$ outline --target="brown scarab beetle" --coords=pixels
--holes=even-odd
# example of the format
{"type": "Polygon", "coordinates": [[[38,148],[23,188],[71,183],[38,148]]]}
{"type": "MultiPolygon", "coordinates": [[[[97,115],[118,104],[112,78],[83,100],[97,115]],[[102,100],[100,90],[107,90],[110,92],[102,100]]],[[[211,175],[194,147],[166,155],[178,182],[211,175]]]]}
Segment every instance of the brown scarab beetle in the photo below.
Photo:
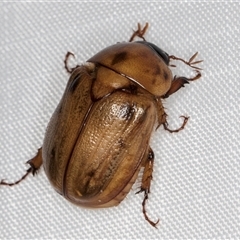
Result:
{"type": "Polygon", "coordinates": [[[168,132],[177,132],[184,128],[188,118],[184,117],[183,125],[175,130],[170,130],[167,125],[166,114],[161,99],[166,98],[182,87],[186,83],[200,78],[200,68],[195,66],[199,61],[192,62],[198,53],[192,56],[189,61],[169,55],[155,45],[147,41],[143,38],[149,24],[142,28],[138,23],[138,30],[134,32],[129,42],[118,43],[104,49],[88,60],[86,64],[72,68],[68,68],[68,60],[72,53],[67,53],[65,61],[65,68],[71,75],[62,98],[55,111],[48,126],[43,144],[35,157],[27,162],[30,166],[25,175],[19,180],[13,183],[8,183],[2,180],[1,185],[13,186],[25,179],[30,173],[35,174],[42,164],[49,180],[55,190],[71,202],[82,207],[97,208],[116,206],[122,201],[130,190],[138,175],[140,168],[144,167],[140,191],[145,193],[142,205],[142,210],[145,218],[154,228],[158,222],[151,221],[146,213],[145,206],[150,190],[153,168],[154,155],[149,143],[152,132],[162,125],[168,132]],[[169,66],[170,60],[180,60],[196,70],[196,76],[192,78],[180,77],[173,77],[169,66]],[[135,37],[141,37],[143,41],[132,42],[135,37]]]}

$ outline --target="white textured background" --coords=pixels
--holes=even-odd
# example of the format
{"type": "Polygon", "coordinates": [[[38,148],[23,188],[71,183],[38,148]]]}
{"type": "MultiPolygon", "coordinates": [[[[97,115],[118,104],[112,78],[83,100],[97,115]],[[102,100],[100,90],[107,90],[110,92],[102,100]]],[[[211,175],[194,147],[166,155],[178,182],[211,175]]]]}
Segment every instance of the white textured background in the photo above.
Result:
{"type": "MultiPolygon", "coordinates": [[[[67,202],[51,188],[43,170],[35,178],[31,176],[21,184],[12,188],[0,187],[0,239],[71,239],[76,238],[94,239],[98,238],[111,239],[141,238],[148,239],[200,239],[204,238],[215,239],[240,238],[239,220],[240,201],[239,187],[240,179],[239,164],[240,148],[239,144],[240,102],[240,72],[239,68],[240,32],[240,5],[236,3],[196,3],[41,3],[37,4],[23,3],[0,3],[0,179],[17,180],[27,168],[24,163],[34,155],[42,143],[46,127],[50,117],[62,95],[68,76],[63,66],[64,55],[69,50],[77,54],[79,64],[89,58],[103,48],[120,41],[127,41],[138,22],[144,24],[147,20],[150,25],[146,38],[169,53],[186,59],[199,50],[198,59],[204,59],[203,68],[203,78],[187,86],[165,101],[170,125],[175,128],[181,124],[180,115],[185,114],[191,117],[185,130],[177,134],[171,134],[159,128],[152,141],[152,146],[155,152],[155,169],[150,198],[147,206],[148,212],[152,219],[161,218],[157,231],[145,221],[141,212],[142,195],[135,195],[136,186],[119,206],[111,209],[93,210],[81,209],[67,202]]],[[[173,69],[179,74],[192,74],[186,67],[180,64],[178,69],[173,69]]]]}

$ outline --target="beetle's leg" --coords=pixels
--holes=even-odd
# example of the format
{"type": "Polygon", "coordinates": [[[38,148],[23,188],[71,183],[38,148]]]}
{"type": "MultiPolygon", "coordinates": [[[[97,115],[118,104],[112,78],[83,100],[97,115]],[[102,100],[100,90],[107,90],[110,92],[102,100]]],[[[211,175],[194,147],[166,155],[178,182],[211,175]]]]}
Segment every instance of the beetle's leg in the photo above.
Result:
{"type": "Polygon", "coordinates": [[[171,86],[167,93],[161,98],[165,98],[169,97],[169,96],[177,91],[182,87],[184,87],[184,84],[188,84],[190,82],[188,81],[193,81],[199,79],[201,76],[201,74],[198,70],[197,73],[194,77],[190,78],[182,77],[177,77],[175,76],[171,84],[171,86]]]}
{"type": "Polygon", "coordinates": [[[132,31],[134,31],[129,41],[130,42],[132,42],[136,36],[137,37],[141,38],[145,41],[146,41],[144,37],[144,35],[146,32],[148,27],[148,23],[147,22],[142,30],[140,23],[138,23],[138,28],[135,32],[135,30],[132,31]]]}
{"type": "MultiPolygon", "coordinates": [[[[203,70],[200,68],[193,65],[195,65],[200,63],[204,61],[203,60],[195,61],[193,63],[193,61],[196,57],[198,53],[197,51],[188,61],[185,61],[184,59],[177,57],[173,55],[169,56],[169,59],[178,60],[183,62],[187,65],[193,68],[199,70],[203,70]]],[[[174,65],[169,65],[172,66],[176,66],[174,65]]]]}
{"type": "Polygon", "coordinates": [[[157,128],[161,126],[162,125],[163,125],[164,129],[170,132],[171,133],[175,132],[179,132],[179,131],[184,129],[185,125],[186,125],[189,118],[190,117],[183,116],[179,116],[183,118],[184,118],[182,125],[178,128],[173,130],[169,128],[168,127],[167,118],[167,114],[166,114],[162,105],[160,101],[156,102],[158,103],[158,124],[157,128]]]}
{"type": "Polygon", "coordinates": [[[152,178],[153,166],[154,158],[154,154],[151,148],[149,148],[148,157],[145,163],[141,186],[140,190],[137,192],[135,193],[137,194],[141,192],[144,192],[144,198],[142,204],[142,211],[146,220],[153,226],[156,228],[157,223],[158,225],[159,219],[155,222],[151,221],[148,216],[146,212],[146,202],[148,199],[148,195],[150,192],[150,187],[152,178]]]}
{"type": "Polygon", "coordinates": [[[168,125],[167,121],[163,123],[164,129],[171,133],[179,132],[180,131],[184,129],[185,125],[186,125],[189,118],[189,117],[184,116],[179,116],[183,118],[184,118],[182,125],[178,128],[173,130],[169,128],[168,129],[168,125]]]}
{"type": "Polygon", "coordinates": [[[21,177],[20,179],[15,182],[11,183],[8,183],[3,180],[1,180],[0,185],[14,186],[14,185],[18,184],[22,181],[31,173],[34,175],[36,174],[38,169],[41,167],[42,163],[42,148],[38,149],[38,152],[36,156],[28,161],[26,162],[31,165],[29,166],[31,167],[27,170],[26,174],[21,177]]]}
{"type": "Polygon", "coordinates": [[[74,59],[75,57],[75,55],[73,53],[69,52],[68,51],[65,57],[64,64],[64,65],[67,72],[71,74],[78,66],[79,68],[79,65],[75,65],[77,66],[73,68],[70,68],[68,65],[69,58],[72,56],[74,59]]]}
{"type": "Polygon", "coordinates": [[[178,131],[183,130],[189,118],[190,117],[183,116],[179,116],[183,118],[184,118],[182,125],[177,129],[171,130],[173,129],[168,128],[167,117],[167,115],[162,104],[160,99],[158,98],[156,102],[157,103],[158,115],[158,124],[157,128],[159,128],[162,124],[164,128],[164,129],[170,132],[171,133],[176,132],[180,132],[178,131]]]}
{"type": "Polygon", "coordinates": [[[201,76],[201,74],[198,70],[197,73],[194,77],[190,78],[182,77],[177,77],[175,76],[172,82],[170,89],[168,91],[162,98],[166,98],[169,97],[169,96],[177,91],[182,87],[184,87],[184,84],[189,84],[189,81],[193,81],[199,79],[201,76]]]}
{"type": "MultiPolygon", "coordinates": [[[[196,57],[198,53],[197,51],[188,61],[185,61],[185,60],[178,57],[172,56],[174,55],[169,56],[170,59],[177,60],[184,62],[187,65],[197,70],[195,71],[197,72],[195,76],[191,78],[181,77],[177,77],[175,76],[173,80],[170,88],[168,91],[162,98],[166,98],[177,91],[182,87],[184,87],[184,84],[188,84],[190,82],[188,81],[193,81],[199,79],[201,76],[201,74],[199,70],[203,70],[200,68],[193,65],[195,65],[202,62],[204,60],[194,61],[193,63],[193,61],[196,57]]],[[[174,65],[169,65],[174,67],[176,66],[174,65]]]]}

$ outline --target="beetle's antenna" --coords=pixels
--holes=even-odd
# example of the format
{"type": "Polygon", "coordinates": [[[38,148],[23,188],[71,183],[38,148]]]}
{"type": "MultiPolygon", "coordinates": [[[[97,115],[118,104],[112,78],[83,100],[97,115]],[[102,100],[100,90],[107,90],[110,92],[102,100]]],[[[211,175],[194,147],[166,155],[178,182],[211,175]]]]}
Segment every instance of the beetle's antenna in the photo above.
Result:
{"type": "MultiPolygon", "coordinates": [[[[200,63],[204,61],[202,60],[201,60],[193,62],[193,61],[196,57],[198,53],[197,51],[188,61],[185,61],[184,59],[177,57],[173,55],[169,56],[169,59],[178,60],[183,62],[187,65],[193,68],[199,70],[203,70],[200,68],[193,65],[195,65],[200,63]]],[[[175,68],[175,65],[171,65],[169,66],[174,66],[175,68]]]]}

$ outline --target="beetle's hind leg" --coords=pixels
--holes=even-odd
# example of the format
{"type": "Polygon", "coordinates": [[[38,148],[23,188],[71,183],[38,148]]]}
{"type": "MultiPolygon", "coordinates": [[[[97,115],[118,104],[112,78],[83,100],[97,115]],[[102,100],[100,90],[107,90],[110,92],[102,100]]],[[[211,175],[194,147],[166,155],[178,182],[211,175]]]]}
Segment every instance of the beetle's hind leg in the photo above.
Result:
{"type": "Polygon", "coordinates": [[[30,166],[30,167],[24,175],[18,180],[12,183],[5,182],[4,180],[1,180],[0,185],[13,186],[18,184],[22,181],[31,173],[34,175],[35,175],[41,166],[42,164],[42,148],[38,149],[38,152],[36,156],[28,161],[27,162],[30,166]]]}
{"type": "Polygon", "coordinates": [[[139,192],[144,192],[144,198],[142,204],[142,211],[146,220],[154,227],[156,228],[157,223],[158,225],[159,219],[155,222],[154,222],[151,220],[149,218],[146,211],[146,202],[148,199],[148,195],[150,192],[150,187],[152,178],[153,166],[154,158],[154,154],[151,148],[149,148],[148,155],[148,157],[145,163],[144,170],[142,178],[141,188],[140,189],[136,194],[141,193],[139,192]]]}
{"type": "Polygon", "coordinates": [[[148,27],[148,23],[146,23],[144,27],[143,26],[143,30],[140,24],[139,22],[138,25],[138,29],[136,30],[132,30],[134,31],[129,41],[130,42],[132,42],[136,36],[137,37],[141,38],[145,41],[146,41],[144,37],[144,35],[146,32],[148,27]]]}

